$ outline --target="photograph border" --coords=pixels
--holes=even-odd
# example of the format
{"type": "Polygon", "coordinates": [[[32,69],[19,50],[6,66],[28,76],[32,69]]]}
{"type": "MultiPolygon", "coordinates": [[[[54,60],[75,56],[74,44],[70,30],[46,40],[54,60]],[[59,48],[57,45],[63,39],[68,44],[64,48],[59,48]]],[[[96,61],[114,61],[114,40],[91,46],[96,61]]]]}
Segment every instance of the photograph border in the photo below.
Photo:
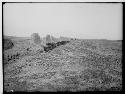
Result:
{"type": "MultiPolygon", "coordinates": [[[[3,33],[4,33],[4,20],[3,19],[4,18],[4,9],[3,6],[4,6],[4,4],[6,4],[6,3],[96,3],[96,4],[99,3],[99,4],[104,4],[104,3],[112,4],[112,3],[120,3],[123,4],[123,2],[117,2],[116,0],[115,2],[82,2],[82,1],[79,2],[79,1],[78,2],[76,1],[76,2],[66,2],[66,1],[63,2],[62,0],[61,2],[50,2],[48,1],[48,2],[39,2],[39,1],[38,2],[34,2],[34,1],[21,2],[20,0],[19,2],[15,1],[14,2],[2,2],[2,75],[3,75],[3,93],[5,93],[5,91],[4,91],[4,64],[3,65],[4,55],[3,55],[3,44],[4,44],[4,41],[3,40],[4,38],[3,37],[4,37],[4,34],[3,33]]],[[[122,41],[122,44],[123,44],[123,41],[122,41]]],[[[122,16],[123,18],[124,16],[122,16]]],[[[123,50],[122,52],[124,52],[123,50]]],[[[122,30],[124,30],[122,29],[122,30]]],[[[124,54],[122,53],[122,54],[124,54]]],[[[23,92],[23,93],[25,93],[23,92]]],[[[123,27],[123,26],[122,26],[123,27]]],[[[122,39],[123,40],[123,39],[122,39]]],[[[123,45],[122,45],[123,46],[123,45]]],[[[116,92],[116,91],[115,91],[116,92]]],[[[36,93],[36,92],[35,93],[36,93]]]]}

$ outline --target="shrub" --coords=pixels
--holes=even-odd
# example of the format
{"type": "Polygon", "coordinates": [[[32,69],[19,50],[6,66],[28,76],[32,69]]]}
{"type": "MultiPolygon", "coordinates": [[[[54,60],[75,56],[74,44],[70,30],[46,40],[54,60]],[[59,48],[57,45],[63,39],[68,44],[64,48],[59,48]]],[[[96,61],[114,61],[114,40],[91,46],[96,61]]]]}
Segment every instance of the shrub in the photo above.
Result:
{"type": "Polygon", "coordinates": [[[19,59],[20,55],[17,51],[17,53],[12,55],[6,55],[8,56],[3,58],[8,61],[7,62],[9,62],[9,61],[19,59]]]}
{"type": "Polygon", "coordinates": [[[56,47],[56,44],[54,43],[47,43],[46,45],[51,48],[52,48],[52,49],[56,47]]]}
{"type": "Polygon", "coordinates": [[[14,45],[14,43],[9,39],[4,39],[4,50],[11,49],[14,45]]]}
{"type": "Polygon", "coordinates": [[[49,51],[57,47],[57,46],[64,45],[70,41],[60,41],[62,42],[52,43],[54,42],[50,43],[46,43],[47,47],[44,47],[44,51],[48,52],[49,51]]]}
{"type": "Polygon", "coordinates": [[[55,43],[47,43],[47,45],[46,43],[47,47],[44,47],[44,51],[48,52],[49,51],[55,48],[56,47],[55,43]]]}
{"type": "Polygon", "coordinates": [[[64,45],[70,41],[60,41],[62,42],[57,42],[56,44],[57,46],[64,45]]]}

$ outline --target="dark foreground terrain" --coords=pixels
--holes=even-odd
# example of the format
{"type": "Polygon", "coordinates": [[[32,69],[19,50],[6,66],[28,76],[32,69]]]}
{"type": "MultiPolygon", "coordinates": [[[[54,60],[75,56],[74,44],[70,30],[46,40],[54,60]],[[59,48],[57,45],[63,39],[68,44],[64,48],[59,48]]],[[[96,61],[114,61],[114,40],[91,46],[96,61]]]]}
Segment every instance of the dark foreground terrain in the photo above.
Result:
{"type": "Polygon", "coordinates": [[[6,39],[4,39],[4,52],[3,50],[4,58],[3,62],[4,68],[4,91],[10,92],[11,91],[17,91],[34,92],[39,91],[41,92],[46,91],[44,92],[53,91],[118,91],[122,90],[122,41],[99,40],[86,40],[74,39],[65,41],[49,43],[45,46],[41,45],[37,45],[32,42],[30,38],[6,37],[6,39]]]}

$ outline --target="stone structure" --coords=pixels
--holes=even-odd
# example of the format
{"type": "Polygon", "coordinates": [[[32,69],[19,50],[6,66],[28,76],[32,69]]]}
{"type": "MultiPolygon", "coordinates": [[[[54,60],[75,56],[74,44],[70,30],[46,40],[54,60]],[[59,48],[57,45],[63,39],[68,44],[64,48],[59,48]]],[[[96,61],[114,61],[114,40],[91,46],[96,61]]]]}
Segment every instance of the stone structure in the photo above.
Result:
{"type": "Polygon", "coordinates": [[[41,43],[40,36],[39,37],[38,33],[33,33],[31,36],[32,41],[36,44],[40,44],[41,43]]]}

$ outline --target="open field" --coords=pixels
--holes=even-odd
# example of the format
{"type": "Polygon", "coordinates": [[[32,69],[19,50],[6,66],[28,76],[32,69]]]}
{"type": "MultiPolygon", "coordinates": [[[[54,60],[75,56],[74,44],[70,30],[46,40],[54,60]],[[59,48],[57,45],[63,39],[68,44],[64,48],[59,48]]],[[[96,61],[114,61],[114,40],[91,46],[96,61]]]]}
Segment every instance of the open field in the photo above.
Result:
{"type": "MultiPolygon", "coordinates": [[[[29,38],[8,37],[6,36],[4,40],[4,51],[3,49],[4,58],[3,62],[4,68],[4,91],[10,92],[11,90],[16,91],[34,92],[38,91],[42,92],[45,91],[97,91],[122,90],[122,41],[105,40],[73,39],[66,39],[62,42],[64,38],[60,39],[56,39],[56,41],[53,41],[53,45],[49,44],[45,47],[41,44],[43,43],[37,45],[33,43],[31,39],[29,38]],[[7,40],[5,42],[5,39],[9,39],[7,40]]],[[[45,45],[46,44],[44,40],[43,40],[45,45]]]]}

